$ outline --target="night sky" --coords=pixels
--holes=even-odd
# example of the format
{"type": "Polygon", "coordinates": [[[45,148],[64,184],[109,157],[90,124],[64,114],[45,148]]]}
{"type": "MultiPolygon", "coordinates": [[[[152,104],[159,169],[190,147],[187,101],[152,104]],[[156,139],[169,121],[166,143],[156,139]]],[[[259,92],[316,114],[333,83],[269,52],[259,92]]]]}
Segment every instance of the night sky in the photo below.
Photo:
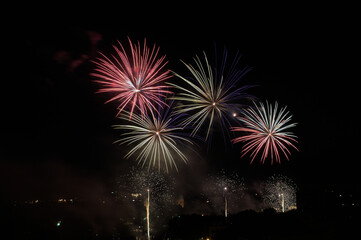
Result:
{"type": "MultiPolygon", "coordinates": [[[[90,75],[95,65],[90,62],[98,56],[98,51],[108,54],[112,53],[112,45],[118,41],[125,42],[128,36],[134,41],[146,39],[149,46],[155,44],[160,47],[161,54],[167,54],[168,68],[184,74],[189,74],[179,60],[191,62],[193,57],[203,51],[213,53],[214,44],[221,50],[225,45],[231,55],[238,51],[243,55],[242,63],[253,68],[242,80],[241,84],[258,85],[247,91],[261,100],[278,101],[282,106],[287,105],[298,125],[293,130],[298,137],[299,152],[293,150],[289,163],[284,158],[281,165],[260,164],[257,160],[250,166],[248,158],[240,158],[241,143],[225,151],[223,141],[216,140],[211,151],[207,153],[205,145],[200,145],[200,158],[190,160],[190,166],[181,168],[177,178],[187,177],[223,169],[236,172],[241,176],[255,178],[278,173],[290,176],[301,188],[322,187],[334,184],[357,187],[359,179],[358,152],[360,131],[359,122],[358,80],[354,73],[356,66],[354,57],[355,30],[352,23],[353,16],[340,8],[323,6],[289,6],[289,11],[228,6],[209,10],[184,6],[177,8],[177,11],[169,9],[154,11],[150,9],[131,14],[133,8],[113,9],[107,14],[100,10],[79,14],[74,21],[65,21],[68,12],[41,14],[36,22],[26,16],[5,35],[10,44],[3,46],[9,55],[2,79],[2,114],[0,154],[1,162],[1,187],[10,199],[54,196],[63,192],[75,192],[79,194],[98,188],[100,193],[110,186],[116,176],[126,171],[133,161],[123,159],[124,151],[121,146],[113,144],[120,134],[110,126],[118,123],[115,117],[117,112],[115,103],[103,104],[109,98],[104,94],[95,94],[97,87],[90,75]]],[[[171,81],[180,81],[174,77],[171,81]]]]}

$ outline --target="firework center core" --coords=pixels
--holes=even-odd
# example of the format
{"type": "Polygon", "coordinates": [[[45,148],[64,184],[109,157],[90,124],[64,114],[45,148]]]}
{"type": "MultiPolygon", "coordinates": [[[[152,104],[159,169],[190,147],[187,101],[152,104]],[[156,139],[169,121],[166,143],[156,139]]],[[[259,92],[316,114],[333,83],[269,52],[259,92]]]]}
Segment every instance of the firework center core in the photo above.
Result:
{"type": "Polygon", "coordinates": [[[215,106],[216,104],[214,101],[212,105],[215,106]]]}

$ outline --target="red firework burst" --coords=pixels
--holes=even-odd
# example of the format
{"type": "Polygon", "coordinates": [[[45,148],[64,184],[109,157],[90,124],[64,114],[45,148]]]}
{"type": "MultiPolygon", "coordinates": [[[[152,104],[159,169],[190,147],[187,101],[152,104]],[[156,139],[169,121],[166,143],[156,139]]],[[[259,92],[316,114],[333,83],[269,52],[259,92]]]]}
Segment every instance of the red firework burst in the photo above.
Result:
{"type": "Polygon", "coordinates": [[[117,115],[126,107],[129,107],[130,119],[132,118],[133,110],[137,107],[143,116],[147,111],[157,110],[157,106],[163,107],[166,104],[160,99],[171,92],[167,90],[168,86],[163,82],[170,77],[170,70],[163,70],[167,62],[164,56],[157,58],[159,47],[153,46],[152,50],[146,46],[146,39],[142,49],[140,43],[134,45],[128,37],[130,48],[130,53],[129,57],[122,44],[118,41],[120,48],[113,45],[116,55],[113,55],[109,58],[101,53],[102,57],[97,58],[95,70],[91,75],[98,79],[94,80],[102,86],[97,93],[111,93],[115,95],[105,102],[117,101],[119,103],[118,108],[119,111],[117,115]]]}
{"type": "Polygon", "coordinates": [[[297,147],[291,142],[298,142],[293,138],[297,138],[290,132],[284,130],[296,126],[296,123],[290,123],[292,115],[288,115],[290,112],[285,112],[286,108],[282,108],[278,112],[278,105],[276,101],[274,109],[270,104],[266,103],[266,108],[261,102],[259,107],[255,103],[255,107],[244,110],[244,117],[237,117],[244,125],[244,127],[236,127],[232,128],[232,131],[236,131],[245,132],[247,135],[236,138],[231,141],[234,143],[241,142],[245,142],[242,151],[242,157],[246,154],[251,151],[251,164],[259,152],[262,152],[261,158],[261,162],[264,163],[266,158],[270,155],[271,157],[271,165],[273,161],[274,156],[277,163],[280,163],[280,152],[284,154],[287,159],[290,154],[288,147],[291,146],[297,150],[297,147]]]}

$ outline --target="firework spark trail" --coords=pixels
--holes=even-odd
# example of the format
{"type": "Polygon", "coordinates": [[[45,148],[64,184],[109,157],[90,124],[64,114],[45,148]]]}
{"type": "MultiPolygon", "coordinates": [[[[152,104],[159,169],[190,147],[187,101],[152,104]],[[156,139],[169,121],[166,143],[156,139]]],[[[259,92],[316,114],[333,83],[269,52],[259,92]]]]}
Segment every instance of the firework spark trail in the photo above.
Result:
{"type": "Polygon", "coordinates": [[[121,111],[127,107],[130,107],[129,116],[130,120],[135,109],[138,108],[143,116],[149,111],[157,111],[157,106],[163,107],[166,103],[160,99],[170,93],[167,89],[169,87],[162,82],[170,78],[170,70],[163,70],[167,62],[165,62],[165,55],[157,59],[159,47],[153,46],[151,51],[146,45],[146,40],[144,40],[144,44],[142,49],[139,42],[133,45],[128,37],[131,55],[129,57],[122,44],[118,41],[120,48],[113,46],[117,56],[112,55],[112,59],[101,53],[102,57],[97,58],[95,72],[90,74],[98,79],[94,81],[98,83],[102,86],[97,93],[111,93],[115,95],[106,102],[117,101],[119,104],[117,117],[121,111]]]}
{"type": "Polygon", "coordinates": [[[251,164],[260,151],[262,152],[260,161],[264,163],[266,158],[270,155],[271,157],[271,165],[273,162],[273,158],[275,158],[277,163],[280,163],[280,154],[279,149],[286,157],[289,161],[288,155],[292,154],[287,147],[290,146],[298,150],[296,146],[290,141],[298,142],[293,138],[297,138],[293,133],[285,131],[287,129],[296,126],[296,123],[290,123],[292,116],[286,111],[286,107],[282,108],[278,111],[278,104],[276,101],[274,108],[266,101],[266,108],[262,102],[259,107],[255,102],[254,104],[254,108],[248,108],[243,111],[243,117],[236,117],[245,125],[242,127],[235,127],[231,128],[232,131],[245,132],[247,135],[236,138],[231,141],[234,143],[241,142],[245,142],[242,151],[242,157],[251,151],[251,164]]]}
{"type": "Polygon", "coordinates": [[[224,213],[226,217],[229,212],[237,212],[241,206],[239,206],[239,203],[244,194],[245,188],[246,190],[244,180],[239,177],[236,173],[230,174],[231,173],[226,174],[223,170],[219,174],[213,175],[208,176],[203,183],[202,188],[202,194],[208,199],[216,211],[224,208],[224,213]]]}
{"type": "Polygon", "coordinates": [[[149,212],[150,204],[150,196],[149,191],[151,190],[147,189],[147,200],[146,204],[147,220],[147,234],[148,240],[150,240],[150,210],[149,212]]]}
{"type": "Polygon", "coordinates": [[[203,51],[204,60],[197,56],[194,59],[195,65],[188,64],[182,61],[191,74],[193,78],[186,78],[176,73],[173,74],[182,80],[187,86],[186,88],[176,84],[168,83],[181,92],[173,98],[176,100],[181,101],[183,105],[177,109],[177,113],[192,113],[181,124],[195,126],[192,132],[193,137],[202,127],[206,127],[206,135],[205,139],[207,140],[213,127],[216,118],[220,123],[223,134],[226,128],[227,129],[226,125],[230,126],[230,119],[234,112],[238,112],[241,105],[234,102],[249,97],[244,91],[252,86],[245,86],[238,88],[234,85],[251,69],[245,68],[240,70],[235,68],[240,58],[237,54],[227,72],[226,69],[227,50],[224,50],[222,61],[220,68],[212,67],[209,63],[207,55],[203,51]]]}
{"type": "Polygon", "coordinates": [[[119,180],[119,184],[125,187],[124,191],[134,193],[139,193],[146,197],[148,188],[150,192],[153,204],[153,206],[160,205],[157,207],[162,208],[167,203],[174,202],[175,196],[174,189],[175,185],[175,181],[173,177],[167,174],[161,172],[153,171],[148,171],[132,166],[128,173],[120,176],[119,180]],[[154,204],[158,202],[160,204],[154,204]]]}
{"type": "Polygon", "coordinates": [[[183,128],[176,125],[180,115],[174,115],[170,110],[173,103],[171,103],[168,109],[147,115],[141,116],[137,114],[133,114],[133,119],[129,121],[129,112],[125,111],[119,115],[120,119],[128,121],[128,124],[118,125],[112,126],[116,129],[128,130],[128,132],[122,134],[123,137],[115,142],[117,143],[131,145],[134,147],[124,156],[127,158],[131,157],[132,155],[137,154],[136,160],[143,166],[148,162],[148,168],[157,166],[159,171],[164,165],[166,172],[173,167],[178,171],[177,163],[178,159],[182,160],[186,164],[188,163],[188,159],[184,153],[177,147],[186,144],[193,144],[193,142],[186,137],[184,132],[182,133],[183,128]]]}
{"type": "Polygon", "coordinates": [[[295,183],[289,178],[281,175],[274,175],[269,178],[266,182],[264,188],[264,202],[267,208],[273,208],[281,212],[289,211],[297,206],[296,199],[296,193],[297,187],[295,183]]]}
{"type": "Polygon", "coordinates": [[[119,191],[119,195],[124,196],[122,195],[131,196],[124,199],[128,199],[133,204],[130,206],[135,206],[134,224],[138,225],[143,222],[147,231],[147,236],[150,236],[150,231],[155,232],[160,229],[159,226],[162,226],[170,217],[175,209],[176,205],[175,201],[176,197],[175,188],[175,179],[170,175],[162,172],[152,171],[147,171],[144,169],[140,169],[135,166],[130,167],[128,172],[123,174],[118,177],[117,182],[119,191]],[[140,219],[135,219],[137,215],[140,219]],[[144,218],[147,221],[144,223],[144,218]],[[140,220],[140,222],[136,222],[140,220]],[[143,203],[145,204],[138,204],[143,203]]]}

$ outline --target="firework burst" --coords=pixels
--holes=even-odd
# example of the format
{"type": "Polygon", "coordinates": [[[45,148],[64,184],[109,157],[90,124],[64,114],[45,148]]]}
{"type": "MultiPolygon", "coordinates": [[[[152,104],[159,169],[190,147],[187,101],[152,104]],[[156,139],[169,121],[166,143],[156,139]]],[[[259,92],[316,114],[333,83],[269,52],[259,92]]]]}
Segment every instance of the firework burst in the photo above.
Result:
{"type": "Polygon", "coordinates": [[[180,159],[185,163],[189,162],[186,156],[178,147],[185,144],[192,144],[194,143],[182,134],[183,128],[176,125],[180,115],[175,115],[170,112],[171,104],[170,107],[163,111],[159,111],[156,113],[151,112],[150,115],[141,116],[137,114],[133,114],[133,119],[129,121],[129,112],[120,113],[119,118],[123,120],[127,120],[130,124],[116,125],[112,126],[116,129],[126,130],[129,132],[122,134],[122,138],[116,142],[123,144],[132,145],[133,147],[125,156],[127,159],[133,155],[137,155],[136,159],[143,167],[148,161],[148,169],[157,165],[159,170],[164,166],[166,171],[173,167],[178,171],[176,161],[180,159]]]}
{"type": "Polygon", "coordinates": [[[245,125],[242,127],[233,127],[231,131],[245,132],[247,135],[236,138],[232,140],[233,143],[242,142],[246,142],[242,150],[242,157],[249,152],[251,152],[252,162],[258,154],[260,152],[262,152],[260,161],[264,163],[266,158],[270,155],[271,159],[271,165],[273,162],[273,158],[275,158],[277,163],[280,163],[280,151],[284,154],[288,160],[288,155],[291,154],[288,148],[290,146],[298,150],[296,146],[291,142],[297,142],[293,133],[285,131],[290,128],[296,126],[296,123],[290,123],[292,116],[287,112],[285,107],[278,110],[278,103],[276,102],[274,107],[266,101],[266,108],[262,102],[259,107],[255,102],[254,107],[243,110],[244,116],[236,117],[245,125]]]}
{"type": "Polygon", "coordinates": [[[240,58],[237,54],[232,64],[226,69],[227,51],[224,51],[222,62],[219,68],[212,68],[205,52],[203,52],[204,57],[203,61],[199,56],[194,57],[195,65],[188,64],[182,61],[192,75],[192,78],[186,78],[176,73],[173,74],[185,82],[186,87],[176,84],[168,83],[181,92],[173,98],[182,102],[182,106],[178,108],[176,112],[181,113],[189,113],[191,114],[181,123],[185,125],[191,124],[194,128],[192,132],[192,137],[204,126],[206,129],[206,135],[205,139],[207,140],[215,122],[219,122],[224,134],[224,129],[228,129],[227,125],[230,127],[229,118],[232,118],[234,112],[238,112],[240,107],[235,101],[249,96],[243,91],[250,87],[248,86],[237,88],[235,85],[241,77],[249,71],[249,68],[237,69],[236,66],[240,58]]]}
{"type": "Polygon", "coordinates": [[[142,48],[140,43],[134,45],[129,38],[130,54],[129,56],[119,41],[120,48],[113,46],[116,53],[110,58],[101,53],[102,57],[97,58],[95,71],[92,75],[98,79],[94,81],[102,85],[97,93],[110,93],[115,95],[105,103],[113,101],[118,102],[118,114],[126,107],[130,108],[129,117],[131,119],[136,106],[137,106],[143,116],[149,111],[157,110],[157,106],[163,107],[165,104],[160,98],[171,92],[167,90],[167,86],[163,82],[170,77],[170,70],[163,70],[167,62],[164,61],[165,56],[157,58],[159,47],[153,46],[152,50],[146,46],[146,39],[142,48]]]}

